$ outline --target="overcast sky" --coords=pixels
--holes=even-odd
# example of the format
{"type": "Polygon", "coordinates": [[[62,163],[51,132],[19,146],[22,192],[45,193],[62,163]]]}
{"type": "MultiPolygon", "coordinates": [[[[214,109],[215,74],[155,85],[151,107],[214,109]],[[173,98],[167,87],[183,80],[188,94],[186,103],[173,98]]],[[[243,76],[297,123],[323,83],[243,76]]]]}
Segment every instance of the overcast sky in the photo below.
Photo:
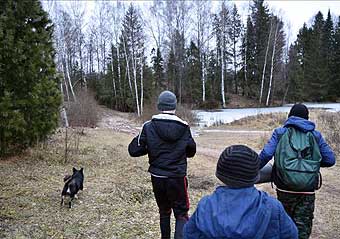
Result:
{"type": "MultiPolygon", "coordinates": [[[[291,39],[288,41],[294,41],[299,30],[305,21],[310,27],[313,18],[319,10],[323,13],[325,19],[329,8],[335,21],[337,21],[340,14],[340,1],[297,1],[293,0],[281,1],[265,1],[268,5],[270,9],[277,13],[281,15],[285,24],[286,30],[290,25],[290,32],[291,39]]],[[[243,16],[247,16],[249,0],[239,0],[237,1],[231,1],[236,3],[240,12],[243,16]]],[[[139,5],[143,10],[143,6],[150,6],[153,2],[150,0],[148,1],[125,1],[126,3],[133,2],[137,5],[139,5]]],[[[86,5],[86,9],[89,13],[92,11],[96,1],[83,1],[82,3],[86,5]]],[[[213,1],[214,10],[220,5],[221,1],[213,1]]],[[[60,0],[63,4],[67,4],[68,1],[60,0]]],[[[46,3],[47,2],[43,1],[45,6],[46,8],[46,3]]]]}

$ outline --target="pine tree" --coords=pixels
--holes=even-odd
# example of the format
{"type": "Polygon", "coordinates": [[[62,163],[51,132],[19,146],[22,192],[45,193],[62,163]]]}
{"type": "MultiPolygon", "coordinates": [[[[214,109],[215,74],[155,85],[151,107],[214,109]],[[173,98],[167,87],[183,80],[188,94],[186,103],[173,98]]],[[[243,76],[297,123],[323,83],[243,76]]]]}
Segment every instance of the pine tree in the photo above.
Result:
{"type": "Polygon", "coordinates": [[[339,98],[340,98],[340,16],[339,16],[337,25],[335,29],[334,40],[334,58],[331,69],[332,69],[333,75],[332,81],[329,85],[331,90],[329,91],[330,97],[331,99],[335,100],[339,98]]]}
{"type": "Polygon", "coordinates": [[[327,88],[328,86],[326,99],[335,100],[336,91],[334,93],[333,89],[334,69],[332,69],[335,56],[335,39],[334,26],[330,11],[328,11],[327,17],[324,26],[322,34],[322,37],[321,54],[324,61],[325,72],[324,79],[327,83],[327,88]]]}
{"type": "Polygon", "coordinates": [[[0,155],[8,154],[12,150],[29,146],[44,138],[56,128],[58,120],[58,110],[60,103],[60,96],[57,85],[57,81],[54,62],[53,60],[54,52],[52,41],[53,28],[47,14],[42,8],[40,1],[36,0],[24,1],[8,0],[0,1],[0,155]]]}
{"type": "Polygon", "coordinates": [[[255,60],[256,53],[255,30],[252,21],[249,16],[247,19],[247,27],[242,40],[242,69],[243,75],[241,83],[242,94],[249,97],[253,97],[257,94],[258,82],[255,78],[255,73],[256,69],[255,60]]]}
{"type": "Polygon", "coordinates": [[[311,29],[310,48],[306,48],[306,53],[309,57],[304,70],[304,77],[306,89],[308,93],[308,100],[317,101],[321,101],[326,99],[327,91],[328,90],[327,85],[328,82],[326,78],[327,77],[326,60],[322,51],[323,49],[323,34],[325,21],[324,21],[322,12],[318,12],[315,17],[314,22],[311,29]]]}
{"type": "Polygon", "coordinates": [[[202,90],[200,86],[200,82],[201,70],[199,50],[193,41],[191,41],[190,46],[190,47],[187,52],[187,75],[185,85],[187,90],[186,91],[186,101],[198,105],[201,101],[202,90]]]}
{"type": "Polygon", "coordinates": [[[154,55],[153,54],[152,61],[152,66],[154,78],[154,85],[155,95],[158,95],[161,91],[166,89],[166,85],[164,81],[164,69],[163,64],[164,60],[163,59],[159,48],[158,47],[155,55],[155,49],[152,50],[154,55]]]}
{"type": "Polygon", "coordinates": [[[241,22],[241,18],[236,7],[235,3],[231,12],[231,18],[230,16],[231,22],[231,26],[229,32],[229,36],[231,40],[232,46],[231,57],[233,61],[233,73],[234,89],[234,93],[238,95],[238,84],[239,86],[237,79],[237,69],[239,64],[238,59],[239,54],[237,45],[240,37],[241,35],[242,27],[241,22]]]}

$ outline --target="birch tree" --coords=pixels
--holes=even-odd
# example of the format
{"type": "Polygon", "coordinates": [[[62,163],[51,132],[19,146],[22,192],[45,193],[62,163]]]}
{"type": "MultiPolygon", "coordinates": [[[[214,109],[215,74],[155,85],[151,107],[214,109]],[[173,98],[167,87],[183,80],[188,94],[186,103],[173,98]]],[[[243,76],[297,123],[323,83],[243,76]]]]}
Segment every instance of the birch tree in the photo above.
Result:
{"type": "Polygon", "coordinates": [[[141,105],[143,102],[143,93],[139,94],[138,86],[140,87],[140,91],[143,92],[143,84],[142,69],[139,79],[139,83],[137,76],[138,68],[143,66],[140,66],[137,64],[143,62],[144,58],[144,36],[142,31],[142,27],[139,14],[134,6],[131,3],[125,15],[123,22],[122,36],[124,47],[124,51],[127,67],[127,71],[131,80],[131,72],[133,79],[133,87],[131,86],[133,89],[136,106],[137,115],[141,117],[143,106],[141,105]],[[140,94],[142,98],[138,98],[140,94]]]}

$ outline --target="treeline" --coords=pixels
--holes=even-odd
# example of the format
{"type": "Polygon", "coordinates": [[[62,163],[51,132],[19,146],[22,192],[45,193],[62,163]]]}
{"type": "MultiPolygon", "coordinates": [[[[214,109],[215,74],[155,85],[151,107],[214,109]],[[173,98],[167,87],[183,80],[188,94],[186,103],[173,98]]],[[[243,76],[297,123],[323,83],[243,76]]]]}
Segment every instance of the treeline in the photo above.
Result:
{"type": "Polygon", "coordinates": [[[290,46],[289,53],[289,61],[287,65],[288,71],[289,84],[287,88],[287,97],[292,100],[297,101],[336,101],[340,96],[340,16],[335,24],[329,11],[325,20],[322,13],[318,12],[315,17],[312,26],[308,28],[305,23],[300,30],[295,43],[290,46]]]}
{"type": "Polygon", "coordinates": [[[141,9],[139,4],[132,3],[127,5],[123,2],[96,2],[91,18],[88,22],[89,14],[81,3],[73,2],[68,8],[57,2],[46,3],[56,28],[55,39],[57,50],[57,65],[64,78],[62,89],[68,101],[76,100],[75,88],[85,88],[90,86],[95,90],[98,100],[110,107],[124,111],[134,111],[140,116],[146,104],[154,101],[159,92],[165,89],[174,90],[180,102],[202,107],[227,107],[229,94],[238,94],[257,101],[261,105],[269,105],[279,102],[336,100],[339,96],[338,90],[339,68],[339,30],[333,26],[331,14],[325,21],[321,13],[316,14],[314,24],[309,28],[305,25],[300,31],[298,38],[294,44],[288,46],[284,23],[279,15],[271,12],[263,0],[255,0],[249,3],[247,16],[241,17],[236,5],[226,1],[218,2],[216,10],[212,13],[213,5],[212,1],[164,1],[156,0],[141,9]],[[242,24],[242,19],[247,19],[246,23],[242,24]]]}

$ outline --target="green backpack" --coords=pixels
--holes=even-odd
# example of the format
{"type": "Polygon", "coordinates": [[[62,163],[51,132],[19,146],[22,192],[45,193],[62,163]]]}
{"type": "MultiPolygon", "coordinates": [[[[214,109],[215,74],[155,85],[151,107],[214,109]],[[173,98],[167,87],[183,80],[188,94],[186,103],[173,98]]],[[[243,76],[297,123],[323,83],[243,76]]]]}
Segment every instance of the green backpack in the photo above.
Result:
{"type": "Polygon", "coordinates": [[[322,159],[319,147],[312,132],[303,132],[293,128],[288,128],[286,132],[282,135],[276,148],[273,172],[273,180],[276,186],[280,189],[298,192],[312,192],[321,187],[321,183],[320,164],[322,159]]]}

